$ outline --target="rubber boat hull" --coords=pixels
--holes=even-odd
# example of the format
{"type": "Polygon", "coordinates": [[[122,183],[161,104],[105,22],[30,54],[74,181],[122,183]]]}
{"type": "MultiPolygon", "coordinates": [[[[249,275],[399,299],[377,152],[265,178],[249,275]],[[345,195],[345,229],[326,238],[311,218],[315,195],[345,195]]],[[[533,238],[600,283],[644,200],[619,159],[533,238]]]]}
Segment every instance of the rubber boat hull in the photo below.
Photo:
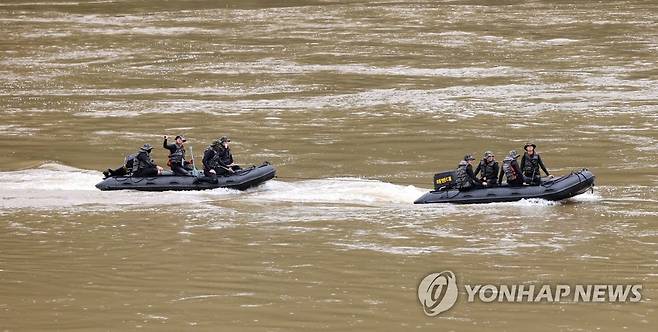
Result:
{"type": "Polygon", "coordinates": [[[96,187],[102,191],[117,190],[125,190],[130,189],[144,191],[176,191],[205,190],[219,188],[228,188],[240,190],[245,190],[252,187],[257,186],[275,177],[276,171],[274,167],[267,162],[261,165],[243,169],[229,176],[222,176],[218,177],[218,183],[211,183],[200,181],[195,181],[197,177],[191,176],[182,176],[174,175],[170,172],[154,177],[109,177],[98,183],[96,187]]]}
{"type": "Polygon", "coordinates": [[[498,187],[482,189],[476,189],[468,191],[460,191],[453,189],[438,191],[430,191],[419,198],[413,203],[418,204],[441,203],[470,204],[517,201],[523,199],[542,199],[554,201],[561,200],[587,192],[594,186],[595,176],[588,170],[584,169],[579,171],[575,171],[568,175],[543,181],[541,185],[537,186],[509,187],[505,185],[498,187]]]}

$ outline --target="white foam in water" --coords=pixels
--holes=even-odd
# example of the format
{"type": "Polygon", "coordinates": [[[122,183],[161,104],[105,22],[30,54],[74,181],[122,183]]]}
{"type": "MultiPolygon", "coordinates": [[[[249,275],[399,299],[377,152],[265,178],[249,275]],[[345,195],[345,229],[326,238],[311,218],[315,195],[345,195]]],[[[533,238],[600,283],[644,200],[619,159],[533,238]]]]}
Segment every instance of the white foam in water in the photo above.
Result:
{"type": "Polygon", "coordinates": [[[489,204],[496,205],[506,206],[529,207],[545,207],[558,205],[561,203],[557,201],[551,201],[542,199],[534,198],[527,199],[522,199],[518,201],[511,202],[491,203],[489,204]]]}
{"type": "Polygon", "coordinates": [[[3,189],[0,194],[0,210],[7,210],[19,208],[48,209],[69,208],[75,206],[89,205],[111,207],[124,206],[148,206],[172,204],[201,203],[219,195],[231,195],[237,191],[222,189],[200,192],[149,192],[121,191],[103,192],[94,187],[103,177],[100,172],[75,168],[58,164],[43,164],[37,168],[7,172],[0,172],[0,185],[3,189]]]}
{"type": "Polygon", "coordinates": [[[410,204],[428,190],[410,186],[404,186],[373,180],[354,178],[327,178],[329,179],[308,180],[296,182],[269,181],[260,188],[263,189],[250,194],[249,199],[289,202],[316,203],[343,203],[380,205],[385,204],[410,204]]]}
{"type": "Polygon", "coordinates": [[[603,200],[602,196],[597,192],[587,192],[576,196],[572,197],[568,199],[569,201],[582,202],[598,202],[603,200]]]}
{"type": "MultiPolygon", "coordinates": [[[[222,197],[243,197],[245,201],[332,204],[355,204],[388,207],[392,205],[413,207],[413,201],[425,193],[427,189],[359,178],[332,178],[291,182],[272,180],[245,193],[235,190],[221,188],[207,191],[192,191],[138,192],[129,190],[100,192],[95,186],[102,178],[102,174],[97,171],[86,170],[50,163],[36,168],[18,171],[0,172],[0,185],[3,189],[0,195],[0,211],[20,208],[43,209],[60,209],[86,205],[105,209],[109,207],[152,206],[178,204],[196,204],[212,202],[222,197]]],[[[561,203],[537,199],[525,199],[517,202],[501,203],[490,203],[502,207],[550,207],[561,203]]],[[[572,199],[580,201],[600,200],[599,194],[584,194],[572,199]]]]}
{"type": "Polygon", "coordinates": [[[98,190],[93,186],[102,179],[102,174],[99,172],[78,169],[58,164],[45,164],[35,169],[30,169],[18,171],[6,172],[0,172],[0,179],[3,189],[10,190],[59,190],[63,191],[78,190],[98,190]]]}

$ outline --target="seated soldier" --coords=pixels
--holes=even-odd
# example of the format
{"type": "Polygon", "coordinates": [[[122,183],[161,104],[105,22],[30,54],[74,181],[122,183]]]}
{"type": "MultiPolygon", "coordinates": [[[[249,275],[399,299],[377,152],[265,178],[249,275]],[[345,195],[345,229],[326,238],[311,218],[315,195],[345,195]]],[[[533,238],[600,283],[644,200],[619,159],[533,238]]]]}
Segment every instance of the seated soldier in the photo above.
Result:
{"type": "Polygon", "coordinates": [[[482,171],[480,181],[484,183],[486,182],[486,187],[493,187],[497,185],[497,179],[499,172],[499,165],[495,158],[494,154],[490,151],[486,151],[482,160],[481,160],[474,173],[476,177],[482,171]]]}
{"type": "Polygon", "coordinates": [[[229,175],[240,169],[240,166],[234,164],[232,154],[229,146],[230,138],[224,136],[217,140],[213,141],[210,147],[205,150],[203,159],[204,173],[208,176],[229,175]]]}
{"type": "Polygon", "coordinates": [[[467,191],[473,189],[483,188],[486,184],[486,182],[482,182],[478,180],[473,172],[473,168],[472,164],[475,159],[472,155],[466,155],[462,161],[461,160],[456,171],[456,184],[457,188],[461,191],[467,191]]]}
{"type": "Polygon", "coordinates": [[[184,144],[186,140],[183,136],[179,135],[175,137],[175,144],[168,144],[168,136],[164,135],[163,148],[167,149],[170,151],[168,164],[175,175],[191,176],[192,166],[192,162],[185,160],[185,149],[184,144]]]}
{"type": "Polygon", "coordinates": [[[518,165],[517,159],[519,156],[516,150],[511,150],[508,155],[503,161],[502,168],[498,180],[499,185],[502,184],[503,176],[506,178],[507,184],[511,187],[519,187],[523,186],[524,182],[524,178],[522,174],[518,165]]]}
{"type": "Polygon", "coordinates": [[[163,168],[156,165],[154,161],[151,158],[150,154],[152,150],[152,146],[149,144],[144,144],[136,155],[133,162],[132,169],[132,177],[152,177],[162,174],[163,168]]]}

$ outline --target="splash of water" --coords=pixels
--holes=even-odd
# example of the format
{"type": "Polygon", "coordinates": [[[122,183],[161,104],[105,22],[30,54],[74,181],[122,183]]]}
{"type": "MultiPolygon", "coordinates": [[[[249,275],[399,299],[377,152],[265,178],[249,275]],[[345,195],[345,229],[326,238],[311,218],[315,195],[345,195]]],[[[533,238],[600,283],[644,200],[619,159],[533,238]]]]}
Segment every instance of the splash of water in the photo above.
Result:
{"type": "Polygon", "coordinates": [[[157,193],[149,192],[122,191],[116,192],[100,192],[94,185],[102,179],[102,175],[99,171],[85,170],[54,163],[48,163],[35,168],[17,171],[0,172],[0,180],[3,190],[0,194],[0,210],[7,210],[24,208],[37,209],[69,208],[76,206],[94,206],[104,208],[111,207],[150,206],[170,204],[178,204],[201,203],[208,201],[211,196],[234,194],[237,191],[226,189],[219,189],[207,192],[161,192],[157,193]]]}
{"type": "Polygon", "coordinates": [[[309,180],[294,182],[270,181],[263,186],[263,190],[250,195],[250,199],[284,202],[336,204],[360,204],[373,205],[396,204],[410,204],[426,191],[410,185],[408,186],[398,185],[380,181],[355,178],[328,178],[326,179],[309,180]]]}
{"type": "MultiPolygon", "coordinates": [[[[265,202],[308,203],[338,205],[362,205],[378,207],[401,207],[414,208],[412,202],[427,190],[410,185],[399,185],[376,180],[356,178],[332,178],[286,182],[273,180],[244,192],[221,188],[203,191],[192,191],[138,192],[129,190],[109,192],[102,192],[96,189],[95,185],[102,177],[101,172],[75,168],[60,164],[48,163],[35,168],[17,171],[0,172],[0,180],[3,190],[0,194],[0,211],[18,208],[68,208],[73,206],[108,207],[116,207],[200,204],[226,199],[239,199],[245,202],[265,202]]],[[[561,203],[537,199],[531,199],[515,202],[490,204],[499,207],[550,207],[561,203]]],[[[585,194],[575,200],[581,201],[600,200],[600,196],[585,194]]]]}

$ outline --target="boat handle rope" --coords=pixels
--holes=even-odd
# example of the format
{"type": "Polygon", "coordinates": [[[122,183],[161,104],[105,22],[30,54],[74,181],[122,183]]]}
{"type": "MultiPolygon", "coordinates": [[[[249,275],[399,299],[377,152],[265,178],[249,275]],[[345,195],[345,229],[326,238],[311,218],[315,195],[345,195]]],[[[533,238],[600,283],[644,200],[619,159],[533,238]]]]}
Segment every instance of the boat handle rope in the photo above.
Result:
{"type": "Polygon", "coordinates": [[[157,177],[140,177],[139,180],[135,180],[135,178],[131,176],[130,177],[116,178],[115,177],[116,181],[121,183],[129,181],[132,183],[139,183],[145,180],[152,180],[156,178],[157,177]]]}

